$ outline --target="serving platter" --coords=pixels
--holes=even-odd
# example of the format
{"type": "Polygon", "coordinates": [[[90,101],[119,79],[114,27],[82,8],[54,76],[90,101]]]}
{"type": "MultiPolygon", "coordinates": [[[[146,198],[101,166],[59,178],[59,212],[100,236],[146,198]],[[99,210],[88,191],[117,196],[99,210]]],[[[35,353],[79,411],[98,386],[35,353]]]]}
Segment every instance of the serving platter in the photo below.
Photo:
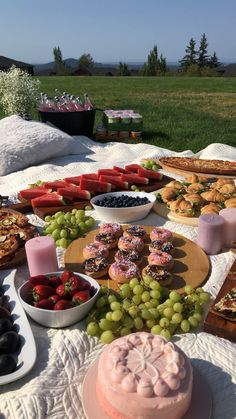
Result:
{"type": "MultiPolygon", "coordinates": [[[[186,414],[181,419],[210,419],[212,410],[212,399],[210,390],[208,385],[204,378],[196,367],[193,367],[193,389],[191,403],[189,408],[186,414]]],[[[92,419],[96,418],[103,419],[109,419],[110,417],[103,410],[96,396],[96,382],[98,366],[98,360],[96,360],[90,367],[87,372],[84,379],[83,383],[82,392],[82,403],[83,409],[87,419],[92,419]]]]}
{"type": "MultiPolygon", "coordinates": [[[[202,249],[189,239],[176,233],[172,233],[174,237],[173,244],[175,248],[173,256],[174,260],[173,277],[172,283],[169,288],[176,289],[180,292],[183,292],[183,289],[186,284],[190,284],[194,287],[198,287],[207,279],[210,268],[209,259],[202,249]]],[[[95,235],[98,234],[98,229],[89,232],[87,235],[72,242],[65,252],[64,260],[66,269],[82,273],[84,273],[83,264],[84,260],[83,255],[83,248],[94,240],[95,235]]],[[[97,281],[101,284],[106,285],[110,288],[115,290],[119,289],[117,282],[108,278],[110,277],[107,274],[97,281]]],[[[150,243],[149,236],[145,243],[144,249],[142,252],[143,258],[140,267],[140,272],[147,264],[147,257],[149,253],[148,247],[150,243]]],[[[114,253],[116,252],[117,248],[110,251],[109,259],[109,263],[114,263],[114,253]]],[[[152,226],[142,226],[149,235],[154,227],[152,226]]],[[[128,225],[124,225],[123,229],[128,228],[128,225]]]]}
{"type": "Polygon", "coordinates": [[[33,367],[35,363],[37,355],[36,351],[36,347],[34,337],[28,320],[19,300],[15,287],[14,282],[14,277],[15,271],[13,271],[4,279],[3,286],[4,295],[6,295],[9,299],[9,304],[13,322],[16,329],[20,337],[20,349],[17,355],[17,366],[16,370],[12,373],[6,375],[0,376],[0,385],[4,385],[10,383],[19,379],[26,375],[33,367]]]}
{"type": "MultiPolygon", "coordinates": [[[[236,343],[236,322],[219,314],[215,311],[210,308],[207,316],[204,322],[204,330],[207,332],[215,335],[221,337],[228,339],[236,343]]],[[[213,304],[214,305],[216,303],[229,292],[232,288],[236,286],[236,260],[231,268],[231,269],[222,286],[213,304]]]]}

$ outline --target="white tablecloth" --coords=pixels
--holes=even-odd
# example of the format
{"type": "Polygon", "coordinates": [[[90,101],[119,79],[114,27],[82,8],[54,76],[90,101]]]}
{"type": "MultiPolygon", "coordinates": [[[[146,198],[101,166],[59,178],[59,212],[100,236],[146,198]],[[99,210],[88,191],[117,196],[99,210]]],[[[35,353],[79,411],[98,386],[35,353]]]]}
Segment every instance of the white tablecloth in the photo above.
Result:
{"type": "MultiPolygon", "coordinates": [[[[25,377],[13,383],[0,387],[0,418],[15,419],[26,419],[61,418],[80,419],[84,418],[81,402],[81,392],[84,375],[92,362],[99,354],[102,348],[96,338],[88,337],[84,329],[84,323],[79,323],[67,328],[58,330],[44,328],[31,321],[30,322],[35,338],[37,349],[37,358],[35,366],[25,377]]],[[[95,153],[89,155],[69,156],[53,160],[43,165],[29,168],[23,171],[11,174],[0,178],[0,194],[10,194],[14,196],[18,190],[25,188],[28,184],[40,179],[51,180],[93,171],[101,167],[111,168],[113,164],[122,166],[128,162],[137,162],[144,157],[157,157],[175,154],[173,152],[144,144],[131,145],[118,143],[109,143],[101,145],[83,137],[79,139],[92,149],[95,153]]],[[[236,419],[236,345],[228,341],[203,332],[201,328],[195,333],[189,333],[176,336],[174,340],[187,354],[201,371],[210,387],[213,400],[213,419],[236,419]]],[[[204,287],[215,298],[235,258],[234,253],[228,252],[210,257],[212,268],[210,277],[204,287]]],[[[158,217],[155,213],[151,213],[147,218],[139,223],[147,225],[161,225],[194,240],[197,232],[191,227],[170,222],[158,217]]],[[[220,144],[212,144],[200,153],[197,157],[208,158],[218,158],[236,160],[236,149],[220,144]]],[[[28,277],[27,266],[24,265],[17,270],[15,281],[17,286],[28,277]]],[[[43,222],[33,215],[29,217],[35,225],[41,226],[43,222]]],[[[192,151],[186,151],[180,155],[193,156],[192,151]]],[[[63,262],[62,251],[58,250],[59,261],[63,262]]],[[[0,279],[5,274],[1,272],[0,279]]],[[[91,393],[91,402],[94,397],[91,393]]]]}

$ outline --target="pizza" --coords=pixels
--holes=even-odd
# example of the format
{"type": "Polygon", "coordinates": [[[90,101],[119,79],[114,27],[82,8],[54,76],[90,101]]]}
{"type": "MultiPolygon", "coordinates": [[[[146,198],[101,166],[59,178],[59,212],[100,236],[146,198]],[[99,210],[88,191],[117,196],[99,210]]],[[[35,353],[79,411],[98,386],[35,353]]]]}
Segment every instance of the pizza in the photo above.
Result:
{"type": "Polygon", "coordinates": [[[222,297],[217,303],[213,305],[212,309],[215,313],[232,321],[236,321],[236,286],[233,286],[227,294],[222,297]]]}
{"type": "Polygon", "coordinates": [[[35,227],[29,223],[29,221],[27,217],[19,212],[6,208],[0,208],[0,269],[2,269],[9,266],[9,263],[14,265],[14,258],[20,254],[23,256],[21,260],[25,260],[25,255],[24,246],[26,241],[38,235],[38,233],[35,227]]]}
{"type": "Polygon", "coordinates": [[[168,166],[170,167],[192,172],[200,173],[225,175],[229,175],[236,176],[236,162],[227,161],[221,160],[213,160],[201,159],[185,157],[163,157],[159,159],[159,163],[163,166],[168,166]]]}

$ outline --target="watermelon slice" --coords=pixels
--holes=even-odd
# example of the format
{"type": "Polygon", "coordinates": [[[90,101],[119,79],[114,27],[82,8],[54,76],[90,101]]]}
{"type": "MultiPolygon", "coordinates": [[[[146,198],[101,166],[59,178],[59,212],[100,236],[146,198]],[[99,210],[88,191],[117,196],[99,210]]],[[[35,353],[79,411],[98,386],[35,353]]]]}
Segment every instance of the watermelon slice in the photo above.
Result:
{"type": "Polygon", "coordinates": [[[129,183],[130,184],[147,184],[149,183],[149,179],[145,177],[142,177],[137,174],[122,174],[121,177],[122,181],[125,181],[129,183]]]}
{"type": "Polygon", "coordinates": [[[99,180],[99,175],[96,173],[90,173],[86,174],[87,173],[83,174],[82,173],[81,178],[86,178],[95,180],[99,180]]]}
{"type": "Polygon", "coordinates": [[[91,200],[91,194],[89,191],[85,190],[82,190],[78,187],[74,186],[72,187],[62,188],[58,188],[57,192],[58,192],[59,195],[63,196],[63,198],[76,200],[77,199],[91,200]]]}
{"type": "Polygon", "coordinates": [[[132,173],[132,172],[117,166],[113,166],[113,170],[117,171],[119,173],[124,173],[129,174],[127,173],[132,173]]]}
{"type": "Polygon", "coordinates": [[[21,190],[19,193],[19,198],[21,198],[25,200],[30,200],[34,198],[39,197],[48,193],[52,192],[52,189],[47,188],[47,189],[43,187],[38,187],[36,188],[32,188],[24,190],[21,190]]]}
{"type": "Polygon", "coordinates": [[[50,188],[54,190],[58,190],[56,189],[66,187],[68,186],[68,183],[64,180],[55,180],[57,181],[53,181],[45,182],[44,185],[45,188],[50,188]]]}
{"type": "Polygon", "coordinates": [[[163,178],[163,174],[159,172],[155,172],[155,171],[143,168],[139,168],[141,169],[138,169],[138,175],[140,176],[147,177],[149,179],[161,180],[163,178]]]}
{"type": "Polygon", "coordinates": [[[104,193],[112,191],[111,190],[112,185],[110,183],[104,182],[97,180],[90,179],[82,177],[80,187],[83,190],[85,190],[93,192],[100,192],[104,193]]]}
{"type": "Polygon", "coordinates": [[[68,177],[64,179],[67,184],[68,187],[68,184],[80,185],[81,176],[76,176],[74,177],[68,177]]]}
{"type": "Polygon", "coordinates": [[[137,173],[139,168],[140,168],[142,167],[138,164],[128,164],[130,165],[126,165],[125,168],[127,170],[130,172],[132,172],[137,173]]]}
{"type": "Polygon", "coordinates": [[[32,199],[31,203],[34,208],[41,207],[51,207],[65,205],[65,203],[62,196],[60,195],[56,192],[52,192],[52,193],[45,194],[39,197],[32,199]]]}
{"type": "Polygon", "coordinates": [[[100,181],[111,183],[112,185],[122,189],[128,189],[128,182],[124,181],[121,180],[121,176],[111,176],[101,175],[99,178],[100,181]]]}
{"type": "Polygon", "coordinates": [[[113,176],[117,176],[117,171],[113,169],[99,169],[98,172],[99,177],[101,175],[113,176]]]}

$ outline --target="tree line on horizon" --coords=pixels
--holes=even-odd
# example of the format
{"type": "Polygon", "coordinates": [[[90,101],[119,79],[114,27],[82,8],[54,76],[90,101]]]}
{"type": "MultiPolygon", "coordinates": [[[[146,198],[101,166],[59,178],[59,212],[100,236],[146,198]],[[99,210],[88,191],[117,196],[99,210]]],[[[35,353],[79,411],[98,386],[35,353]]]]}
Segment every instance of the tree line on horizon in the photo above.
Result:
{"type": "MultiPolygon", "coordinates": [[[[203,33],[200,40],[199,48],[197,50],[196,41],[192,36],[185,50],[185,54],[179,62],[180,66],[177,73],[180,75],[199,76],[214,76],[218,75],[216,71],[221,64],[219,61],[215,51],[212,56],[208,54],[208,42],[205,33],[203,33]]],[[[161,76],[170,74],[165,58],[162,53],[159,56],[157,45],[155,45],[148,55],[147,60],[139,71],[139,74],[143,76],[161,76]]],[[[63,59],[60,47],[59,47],[54,47],[53,51],[55,66],[55,71],[57,75],[69,75],[69,70],[63,59]]],[[[78,70],[85,72],[89,72],[94,66],[94,60],[90,53],[83,53],[78,60],[78,70]]],[[[116,71],[116,76],[131,76],[131,71],[127,63],[121,61],[116,71]]]]}

